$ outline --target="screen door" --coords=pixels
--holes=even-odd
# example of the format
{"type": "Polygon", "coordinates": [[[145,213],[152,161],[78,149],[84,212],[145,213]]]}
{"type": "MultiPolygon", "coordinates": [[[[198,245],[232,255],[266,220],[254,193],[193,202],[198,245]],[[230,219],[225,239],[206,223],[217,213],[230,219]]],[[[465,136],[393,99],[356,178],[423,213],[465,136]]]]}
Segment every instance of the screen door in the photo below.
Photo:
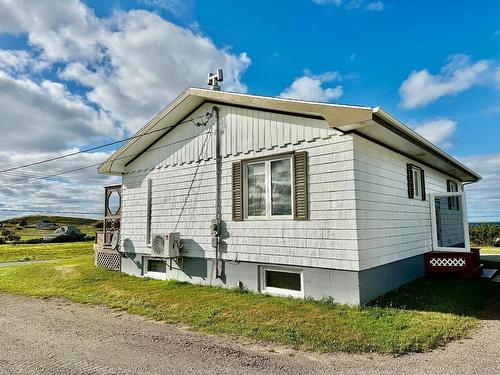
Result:
{"type": "Polygon", "coordinates": [[[468,223],[464,193],[444,193],[442,194],[431,194],[430,205],[431,203],[431,214],[433,245],[433,250],[446,251],[470,251],[468,223]]]}

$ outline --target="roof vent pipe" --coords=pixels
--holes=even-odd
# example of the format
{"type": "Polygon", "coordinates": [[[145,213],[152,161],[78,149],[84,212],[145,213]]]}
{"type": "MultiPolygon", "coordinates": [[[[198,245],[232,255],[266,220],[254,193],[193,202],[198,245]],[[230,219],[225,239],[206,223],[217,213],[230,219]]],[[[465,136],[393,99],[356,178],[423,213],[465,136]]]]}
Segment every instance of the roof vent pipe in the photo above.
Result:
{"type": "Polygon", "coordinates": [[[215,91],[220,91],[220,89],[219,82],[223,82],[223,70],[221,69],[217,69],[217,73],[215,74],[214,74],[210,72],[208,75],[207,84],[209,88],[215,91]]]}

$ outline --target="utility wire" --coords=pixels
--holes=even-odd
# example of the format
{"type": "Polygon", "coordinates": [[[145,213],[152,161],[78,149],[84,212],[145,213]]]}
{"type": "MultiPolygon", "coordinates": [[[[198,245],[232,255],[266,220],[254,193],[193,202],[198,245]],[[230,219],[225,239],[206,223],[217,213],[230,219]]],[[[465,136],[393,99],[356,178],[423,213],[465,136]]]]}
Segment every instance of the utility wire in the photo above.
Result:
{"type": "MultiPolygon", "coordinates": [[[[28,180],[5,185],[0,185],[0,188],[2,188],[24,184],[40,180],[47,179],[79,171],[98,166],[104,165],[107,161],[107,160],[100,163],[96,163],[69,170],[54,174],[39,177],[28,180]]],[[[125,156],[120,157],[113,159],[113,162],[119,160],[139,155],[143,153],[150,152],[173,145],[180,143],[199,137],[199,135],[189,137],[160,146],[155,147],[136,153],[125,156]]],[[[211,131],[209,131],[203,134],[211,134],[211,131]]]]}
{"type": "Polygon", "coordinates": [[[40,213],[61,214],[71,214],[92,215],[101,215],[102,217],[102,213],[90,212],[67,211],[54,211],[50,210],[24,209],[15,209],[1,208],[0,211],[3,212],[31,212],[40,213]]]}
{"type": "MultiPolygon", "coordinates": [[[[20,169],[41,164],[77,155],[90,152],[107,147],[128,141],[133,139],[140,138],[146,135],[170,129],[174,126],[189,122],[193,122],[198,119],[207,118],[207,123],[210,118],[212,114],[208,113],[205,115],[189,119],[183,121],[171,126],[165,127],[129,137],[114,141],[104,144],[90,148],[54,157],[33,162],[26,164],[8,168],[0,171],[0,173],[3,173],[20,169]]],[[[154,125],[155,125],[164,118],[160,118],[154,125]]]]}
{"type": "MultiPolygon", "coordinates": [[[[103,179],[97,180],[99,179],[93,179],[85,178],[70,176],[62,176],[54,178],[53,177],[49,175],[30,172],[28,173],[21,172],[17,172],[13,171],[14,172],[4,172],[5,175],[9,177],[16,178],[34,178],[43,177],[49,180],[53,179],[56,180],[62,179],[82,181],[93,182],[103,182],[103,179]]],[[[107,178],[110,176],[103,176],[103,178],[107,178]]]]}

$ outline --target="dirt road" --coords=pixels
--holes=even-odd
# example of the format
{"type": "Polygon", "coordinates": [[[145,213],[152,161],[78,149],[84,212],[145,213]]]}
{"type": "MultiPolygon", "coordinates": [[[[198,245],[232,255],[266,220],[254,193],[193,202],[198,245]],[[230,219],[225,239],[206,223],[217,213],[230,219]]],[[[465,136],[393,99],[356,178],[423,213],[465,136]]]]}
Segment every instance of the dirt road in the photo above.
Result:
{"type": "Polygon", "coordinates": [[[58,300],[46,300],[0,294],[0,374],[219,374],[330,374],[334,373],[351,374],[383,373],[418,374],[432,373],[441,374],[489,374],[500,373],[500,321],[496,319],[486,321],[484,327],[474,334],[473,338],[452,343],[445,348],[428,353],[411,355],[395,358],[389,356],[334,354],[325,355],[297,352],[272,346],[238,342],[232,339],[194,333],[178,326],[149,321],[136,316],[102,307],[85,306],[58,300]]]}

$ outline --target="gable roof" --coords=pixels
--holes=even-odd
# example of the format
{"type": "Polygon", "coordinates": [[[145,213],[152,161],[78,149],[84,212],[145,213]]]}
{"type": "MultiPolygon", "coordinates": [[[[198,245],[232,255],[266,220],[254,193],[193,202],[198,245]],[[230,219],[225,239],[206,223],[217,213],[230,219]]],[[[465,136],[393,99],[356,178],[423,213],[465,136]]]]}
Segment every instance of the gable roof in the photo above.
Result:
{"type": "Polygon", "coordinates": [[[126,165],[147,149],[156,141],[185,119],[194,111],[206,103],[243,107],[293,115],[323,119],[333,128],[345,133],[353,133],[362,136],[422,163],[430,166],[464,182],[474,182],[480,180],[480,176],[402,123],[379,107],[353,106],[260,96],[196,88],[188,88],[151,120],[132,138],[111,155],[98,169],[98,173],[119,175],[125,172],[126,165]]]}

